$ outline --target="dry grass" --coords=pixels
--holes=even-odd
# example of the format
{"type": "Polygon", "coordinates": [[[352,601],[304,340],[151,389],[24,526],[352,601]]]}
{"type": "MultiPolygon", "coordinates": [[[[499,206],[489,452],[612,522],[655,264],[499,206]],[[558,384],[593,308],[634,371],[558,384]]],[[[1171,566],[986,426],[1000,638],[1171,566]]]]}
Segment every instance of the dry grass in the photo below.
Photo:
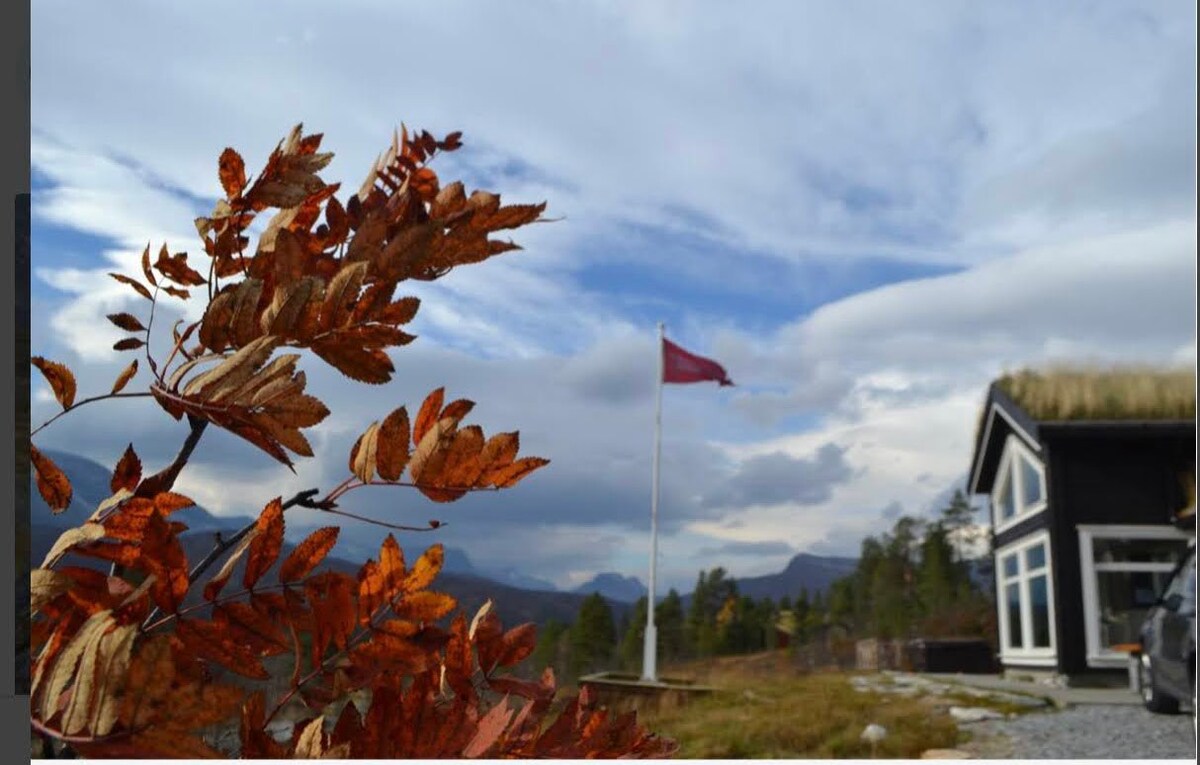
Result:
{"type": "Polygon", "coordinates": [[[1146,367],[1120,367],[1111,369],[1091,368],[1061,368],[1042,371],[1024,370],[1002,376],[997,382],[997,386],[1035,419],[1041,421],[1108,420],[1190,420],[1195,418],[1195,375],[1191,369],[1158,369],[1146,367]]]}
{"type": "Polygon", "coordinates": [[[836,673],[802,675],[750,672],[715,667],[704,674],[704,681],[719,685],[723,692],[694,700],[682,707],[643,712],[639,717],[651,730],[680,742],[680,757],[711,759],[742,758],[918,758],[926,749],[955,747],[962,740],[955,724],[947,715],[935,713],[930,704],[919,699],[854,691],[846,674],[836,673]],[[889,733],[874,753],[859,737],[870,722],[884,726],[889,733]]]}

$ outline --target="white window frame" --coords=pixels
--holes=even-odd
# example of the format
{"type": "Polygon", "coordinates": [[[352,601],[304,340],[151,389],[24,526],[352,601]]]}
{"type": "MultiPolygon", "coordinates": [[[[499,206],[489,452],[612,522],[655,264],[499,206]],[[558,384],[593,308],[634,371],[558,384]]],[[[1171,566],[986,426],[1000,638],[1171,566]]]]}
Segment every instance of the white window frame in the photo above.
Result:
{"type": "Polygon", "coordinates": [[[992,519],[995,533],[999,534],[1046,509],[1048,489],[1042,460],[1014,434],[1010,434],[1007,439],[999,463],[991,497],[992,519]],[[1021,459],[1027,460],[1034,468],[1039,477],[1041,500],[1029,505],[1024,505],[1024,477],[1018,461],[1021,459]],[[999,498],[1000,490],[1007,480],[1015,512],[1009,519],[1001,519],[999,498]]]}
{"type": "Polygon", "coordinates": [[[1176,563],[1154,563],[1118,562],[1097,564],[1095,560],[1094,543],[1095,539],[1141,539],[1186,541],[1192,539],[1192,534],[1169,525],[1078,525],[1085,635],[1087,666],[1098,668],[1118,668],[1127,666],[1128,658],[1126,654],[1106,650],[1100,644],[1099,603],[1097,572],[1108,571],[1159,572],[1169,573],[1174,570],[1176,563]]]}
{"type": "MultiPolygon", "coordinates": [[[[997,612],[1000,631],[1000,657],[1002,663],[1027,666],[1057,666],[1056,632],[1057,628],[1054,588],[1054,573],[1049,531],[1042,530],[996,550],[994,560],[995,571],[997,612]],[[1008,604],[1005,591],[1008,584],[1015,582],[1019,584],[1022,646],[1033,645],[1032,601],[1029,590],[1030,575],[1026,565],[1026,549],[1043,544],[1046,558],[1044,573],[1046,577],[1049,626],[1049,647],[1011,648],[1009,637],[1008,604]],[[1003,561],[1014,554],[1018,557],[1018,574],[1012,578],[1005,575],[1003,561]]],[[[1041,575],[1044,569],[1037,569],[1036,575],[1041,575]]]]}

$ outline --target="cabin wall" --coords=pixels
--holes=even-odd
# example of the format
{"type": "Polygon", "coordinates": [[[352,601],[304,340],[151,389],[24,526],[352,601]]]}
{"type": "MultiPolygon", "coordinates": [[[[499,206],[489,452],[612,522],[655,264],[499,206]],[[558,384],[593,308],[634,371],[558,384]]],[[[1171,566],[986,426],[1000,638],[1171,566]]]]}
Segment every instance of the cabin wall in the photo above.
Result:
{"type": "Polygon", "coordinates": [[[1078,525],[1087,524],[1171,525],[1173,513],[1183,505],[1178,473],[1195,462],[1195,438],[1089,438],[1075,436],[1052,440],[1043,435],[1049,505],[1046,521],[1050,528],[1054,573],[1058,670],[1065,675],[1080,675],[1095,671],[1087,666],[1078,525]]]}

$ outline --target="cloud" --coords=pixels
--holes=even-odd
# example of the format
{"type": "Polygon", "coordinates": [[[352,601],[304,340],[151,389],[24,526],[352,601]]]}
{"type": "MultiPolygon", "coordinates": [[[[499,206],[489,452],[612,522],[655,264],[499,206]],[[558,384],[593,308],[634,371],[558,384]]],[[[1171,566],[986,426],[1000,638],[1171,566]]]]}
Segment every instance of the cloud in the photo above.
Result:
{"type": "Polygon", "coordinates": [[[845,448],[832,443],[821,446],[809,459],[795,458],[780,452],[751,457],[740,464],[734,474],[705,497],[704,504],[710,507],[741,507],[778,504],[787,502],[802,505],[818,505],[829,499],[835,486],[848,482],[853,476],[854,472],[845,460],[845,448]]]}
{"type": "MultiPolygon", "coordinates": [[[[370,421],[440,385],[480,403],[472,417],[491,432],[521,428],[523,450],[554,461],[513,491],[433,507],[408,493],[357,492],[346,498],[355,509],[388,518],[450,521],[438,538],[462,547],[481,565],[512,565],[560,583],[604,569],[642,576],[650,496],[655,321],[666,320],[673,338],[724,363],[739,387],[673,386],[664,391],[662,493],[663,571],[669,585],[690,587],[696,551],[771,541],[795,550],[855,554],[862,536],[887,528],[895,508],[923,508],[965,471],[977,411],[988,382],[1006,368],[1068,359],[1195,362],[1195,4],[892,7],[851,3],[764,3],[750,16],[727,4],[529,3],[517,7],[451,2],[428,8],[361,1],[336,16],[300,0],[286,17],[258,5],[216,3],[200,13],[164,3],[126,1],[123,12],[46,1],[32,9],[32,164],[43,180],[34,196],[35,352],[72,363],[86,392],[107,390],[125,360],[107,351],[118,334],[100,317],[145,303],[104,273],[133,270],[147,240],[197,252],[191,218],[207,211],[217,191],[216,156],[232,143],[254,169],[296,120],[324,134],[336,156],[327,176],[355,187],[399,120],[438,132],[465,130],[465,149],[438,159],[438,172],[519,201],[548,200],[557,222],[518,231],[524,250],[407,290],[424,301],[392,384],[365,389],[306,359],[310,387],[335,413],[311,435],[320,457],[300,462],[294,477],[232,435],[206,434],[183,481],[218,513],[252,513],[274,494],[340,482],[349,446],[370,421]],[[92,260],[67,251],[62,232],[83,232],[103,243],[92,260]],[[228,30],[271,29],[251,46],[228,30]],[[393,43],[402,16],[405,46],[393,43]]],[[[147,400],[89,406],[38,435],[39,444],[78,451],[111,465],[131,438],[147,463],[173,456],[184,429],[147,400]]],[[[199,316],[196,303],[158,311],[155,326],[165,334],[177,315],[199,316]]],[[[344,541],[378,549],[378,530],[355,525],[344,541]]],[[[39,386],[32,402],[37,423],[55,413],[39,386]]]]}

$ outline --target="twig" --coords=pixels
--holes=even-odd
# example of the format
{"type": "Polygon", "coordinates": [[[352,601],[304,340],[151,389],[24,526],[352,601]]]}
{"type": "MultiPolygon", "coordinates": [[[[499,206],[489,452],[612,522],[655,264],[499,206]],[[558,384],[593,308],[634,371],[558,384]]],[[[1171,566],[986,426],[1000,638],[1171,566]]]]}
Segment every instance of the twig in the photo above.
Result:
{"type": "Polygon", "coordinates": [[[86,404],[98,401],[115,398],[135,398],[150,397],[154,395],[149,392],[138,392],[136,393],[112,393],[94,396],[74,402],[71,406],[58,413],[30,433],[31,437],[63,416],[72,411],[86,404]]]}
{"type": "Polygon", "coordinates": [[[132,735],[135,731],[123,731],[98,737],[93,736],[70,735],[50,727],[31,716],[31,727],[43,735],[68,744],[94,744],[125,737],[132,735]]]}
{"type": "Polygon", "coordinates": [[[384,522],[329,507],[319,507],[314,509],[349,518],[362,522],[375,525],[394,530],[418,532],[426,532],[441,528],[449,524],[442,522],[425,527],[414,527],[384,522]]]}
{"type": "Polygon", "coordinates": [[[179,474],[187,463],[195,449],[208,424],[208,420],[189,415],[190,432],[174,461],[164,469],[144,480],[143,485],[152,486],[160,492],[169,491],[173,486],[179,474]]]}

